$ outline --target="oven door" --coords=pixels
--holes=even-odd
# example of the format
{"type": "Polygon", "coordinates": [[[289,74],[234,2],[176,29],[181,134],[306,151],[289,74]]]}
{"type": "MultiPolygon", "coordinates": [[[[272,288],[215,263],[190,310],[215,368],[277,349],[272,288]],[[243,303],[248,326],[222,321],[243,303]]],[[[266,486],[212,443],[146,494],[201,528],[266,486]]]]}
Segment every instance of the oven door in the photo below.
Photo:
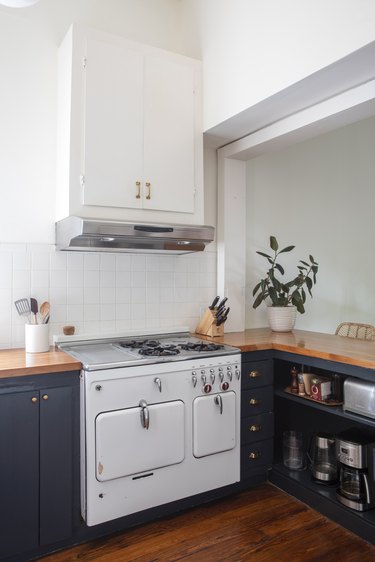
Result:
{"type": "Polygon", "coordinates": [[[200,458],[205,456],[230,450],[234,448],[236,444],[236,396],[235,392],[231,391],[214,395],[204,396],[200,396],[195,399],[193,405],[193,451],[194,457],[200,458]]]}
{"type": "Polygon", "coordinates": [[[100,413],[96,418],[95,430],[96,436],[96,477],[98,481],[106,481],[137,474],[163,467],[180,463],[184,460],[185,436],[184,403],[180,400],[169,402],[136,407],[100,413]]]}

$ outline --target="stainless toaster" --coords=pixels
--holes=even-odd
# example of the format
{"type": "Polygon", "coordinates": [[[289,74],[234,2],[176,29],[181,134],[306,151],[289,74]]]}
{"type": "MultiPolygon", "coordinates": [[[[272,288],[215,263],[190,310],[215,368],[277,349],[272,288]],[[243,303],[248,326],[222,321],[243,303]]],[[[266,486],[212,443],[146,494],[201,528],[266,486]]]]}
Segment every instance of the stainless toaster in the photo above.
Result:
{"type": "Polygon", "coordinates": [[[343,386],[344,392],[344,399],[343,410],[352,412],[371,418],[375,418],[375,382],[364,381],[353,377],[348,377],[345,381],[343,386]]]}

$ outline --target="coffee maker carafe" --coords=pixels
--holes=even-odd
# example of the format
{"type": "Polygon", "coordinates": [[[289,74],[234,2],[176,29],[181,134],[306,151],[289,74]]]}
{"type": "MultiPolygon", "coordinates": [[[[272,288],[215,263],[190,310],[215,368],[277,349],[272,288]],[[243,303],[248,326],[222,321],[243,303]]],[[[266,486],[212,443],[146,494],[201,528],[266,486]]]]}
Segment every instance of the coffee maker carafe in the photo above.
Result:
{"type": "Polygon", "coordinates": [[[370,435],[353,428],[345,431],[337,435],[336,445],[337,447],[337,457],[340,469],[339,487],[337,491],[337,499],[342,503],[348,507],[358,511],[363,511],[375,507],[375,476],[374,467],[375,439],[373,435],[370,435]]]}
{"type": "Polygon", "coordinates": [[[336,482],[338,473],[335,446],[335,439],[332,435],[324,433],[317,433],[312,436],[309,453],[310,467],[312,477],[317,483],[332,484],[336,482]]]}

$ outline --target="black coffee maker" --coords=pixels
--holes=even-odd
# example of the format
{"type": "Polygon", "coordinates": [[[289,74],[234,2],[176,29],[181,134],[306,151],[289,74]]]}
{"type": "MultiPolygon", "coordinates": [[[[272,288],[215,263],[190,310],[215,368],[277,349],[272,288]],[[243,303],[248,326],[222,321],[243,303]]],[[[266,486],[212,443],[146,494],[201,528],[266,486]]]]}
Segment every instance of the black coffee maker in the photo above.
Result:
{"type": "Polygon", "coordinates": [[[339,463],[339,487],[337,490],[337,499],[346,506],[357,511],[364,511],[375,507],[375,469],[374,465],[375,443],[375,436],[353,428],[336,435],[336,445],[337,459],[339,463]]]}

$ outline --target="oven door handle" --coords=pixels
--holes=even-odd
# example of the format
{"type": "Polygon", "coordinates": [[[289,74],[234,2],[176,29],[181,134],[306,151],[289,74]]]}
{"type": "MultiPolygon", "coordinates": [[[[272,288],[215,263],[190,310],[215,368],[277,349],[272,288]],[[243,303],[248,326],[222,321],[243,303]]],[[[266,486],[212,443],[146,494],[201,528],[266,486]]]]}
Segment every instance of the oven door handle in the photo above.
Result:
{"type": "Polygon", "coordinates": [[[214,397],[215,404],[217,404],[219,406],[220,410],[220,414],[223,414],[223,403],[222,398],[220,394],[219,394],[214,397]]]}
{"type": "Polygon", "coordinates": [[[142,428],[149,429],[149,411],[148,406],[146,401],[142,399],[139,403],[141,410],[140,415],[142,428]]]}

